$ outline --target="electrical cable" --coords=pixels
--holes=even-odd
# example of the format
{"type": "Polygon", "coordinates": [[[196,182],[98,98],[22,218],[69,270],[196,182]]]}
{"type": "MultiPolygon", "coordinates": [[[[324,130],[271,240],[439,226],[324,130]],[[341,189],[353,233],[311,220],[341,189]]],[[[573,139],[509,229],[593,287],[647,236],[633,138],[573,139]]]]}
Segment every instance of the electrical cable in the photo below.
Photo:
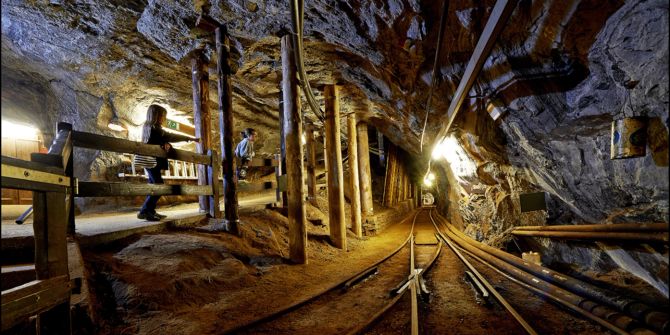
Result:
{"type": "Polygon", "coordinates": [[[298,76],[298,80],[302,88],[306,99],[311,109],[319,120],[324,121],[324,113],[320,108],[315,98],[310,85],[304,68],[303,51],[303,32],[304,24],[303,20],[304,12],[304,4],[303,0],[292,0],[291,3],[292,21],[293,31],[292,37],[294,46],[294,55],[298,76]]]}
{"type": "Polygon", "coordinates": [[[448,10],[448,0],[443,0],[442,7],[442,11],[440,19],[440,25],[438,34],[436,50],[433,67],[430,87],[427,101],[426,108],[424,123],[421,134],[420,147],[420,152],[422,152],[423,145],[425,132],[430,111],[430,105],[433,92],[436,82],[437,68],[441,50],[442,40],[444,34],[445,26],[445,22],[448,10]]]}

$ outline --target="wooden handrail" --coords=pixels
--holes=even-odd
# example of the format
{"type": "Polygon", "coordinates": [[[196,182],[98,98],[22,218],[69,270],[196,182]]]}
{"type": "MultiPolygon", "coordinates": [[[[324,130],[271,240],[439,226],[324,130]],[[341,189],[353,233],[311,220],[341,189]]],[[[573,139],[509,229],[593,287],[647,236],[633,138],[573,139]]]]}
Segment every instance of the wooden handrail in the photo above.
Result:
{"type": "Polygon", "coordinates": [[[199,154],[188,151],[176,149],[167,152],[158,145],[154,145],[101,135],[76,131],[72,131],[72,135],[74,146],[79,147],[92,149],[125,153],[130,153],[156,157],[166,158],[202,164],[211,165],[211,157],[204,154],[199,154]]]}

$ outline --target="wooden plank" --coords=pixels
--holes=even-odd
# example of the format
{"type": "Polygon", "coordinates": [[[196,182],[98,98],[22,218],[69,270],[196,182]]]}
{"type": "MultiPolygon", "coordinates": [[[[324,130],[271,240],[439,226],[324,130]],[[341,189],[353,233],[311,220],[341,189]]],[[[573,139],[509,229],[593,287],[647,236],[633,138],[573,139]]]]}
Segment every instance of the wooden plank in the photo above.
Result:
{"type": "Polygon", "coordinates": [[[88,133],[76,131],[72,131],[73,146],[91,149],[124,153],[140,154],[141,155],[168,158],[177,160],[209,165],[212,161],[208,156],[178,149],[171,150],[169,154],[158,145],[147,144],[123,139],[88,133]]]}
{"type": "Polygon", "coordinates": [[[232,71],[229,64],[230,52],[230,44],[226,25],[220,25],[215,31],[216,49],[218,58],[217,61],[217,79],[219,114],[219,121],[223,168],[224,206],[225,217],[228,222],[229,232],[238,235],[242,234],[238,226],[239,220],[236,187],[234,175],[233,136],[233,111],[231,77],[232,71]]]}
{"type": "Polygon", "coordinates": [[[63,176],[65,175],[62,169],[52,166],[47,165],[39,162],[31,161],[4,156],[0,157],[1,164],[8,165],[16,167],[25,169],[38,171],[46,173],[55,174],[63,176]]]}
{"type": "MultiPolygon", "coordinates": [[[[209,78],[207,61],[202,50],[197,50],[194,55],[191,61],[192,75],[193,101],[195,131],[194,135],[201,140],[196,145],[196,152],[200,154],[206,154],[211,147],[211,118],[209,108],[209,78]]],[[[197,167],[198,173],[198,185],[208,185],[208,166],[200,163],[197,167]]],[[[209,198],[205,196],[199,196],[199,201],[200,211],[209,212],[209,198]]]]}
{"type": "Polygon", "coordinates": [[[67,187],[70,183],[70,178],[65,176],[61,173],[57,174],[44,172],[36,170],[18,167],[6,164],[1,164],[1,170],[2,176],[15,179],[24,180],[30,182],[37,182],[67,187]]]}
{"type": "Polygon", "coordinates": [[[68,219],[67,214],[66,197],[65,193],[53,192],[45,192],[47,209],[46,213],[47,217],[46,227],[47,243],[47,257],[48,272],[45,276],[38,271],[37,276],[38,279],[44,279],[68,274],[67,233],[68,219]]]}
{"type": "Polygon", "coordinates": [[[306,219],[303,185],[303,155],[301,142],[302,126],[300,111],[300,102],[298,94],[296,75],[296,65],[294,61],[294,47],[291,34],[286,34],[281,39],[283,108],[281,112],[283,121],[282,127],[286,148],[286,161],[287,183],[289,243],[289,257],[292,262],[299,264],[307,264],[307,242],[306,219]]]}
{"type": "Polygon", "coordinates": [[[23,190],[27,190],[41,192],[51,191],[56,192],[66,192],[67,188],[64,186],[57,185],[19,179],[6,177],[3,176],[0,181],[1,185],[5,188],[23,190]]]}
{"type": "Polygon", "coordinates": [[[53,287],[68,284],[68,278],[64,275],[51,278],[40,280],[34,280],[30,282],[24,284],[1,292],[2,306],[12,301],[20,299],[31,295],[38,292],[49,289],[53,287]]]}
{"type": "Polygon", "coordinates": [[[33,225],[35,249],[35,267],[38,279],[48,278],[48,247],[47,224],[48,220],[47,211],[47,203],[46,192],[33,192],[33,225]]]}
{"type": "Polygon", "coordinates": [[[325,126],[327,147],[328,191],[329,213],[330,235],[331,242],[335,247],[346,250],[346,227],[344,211],[344,188],[342,165],[342,160],[340,134],[339,88],[335,85],[326,85],[324,89],[324,96],[326,113],[325,126]]]}
{"type": "Polygon", "coordinates": [[[309,202],[313,205],[317,206],[316,199],[317,190],[316,181],[316,148],[314,134],[314,126],[311,122],[307,124],[305,133],[306,141],[306,168],[307,178],[306,176],[307,184],[307,195],[309,202]]]}
{"type": "Polygon", "coordinates": [[[501,32],[517,4],[517,0],[497,0],[484,29],[475,48],[456,91],[454,94],[446,115],[441,118],[439,124],[447,126],[441,127],[434,141],[433,148],[441,142],[448,132],[459,111],[462,104],[468,93],[471,89],[482,68],[501,32]]]}
{"type": "Polygon", "coordinates": [[[357,139],[359,166],[360,189],[361,199],[362,218],[363,222],[367,217],[374,215],[372,192],[372,179],[370,167],[370,158],[369,145],[368,128],[367,124],[363,122],[359,122],[357,125],[357,139]]]}
{"type": "MultiPolygon", "coordinates": [[[[69,159],[72,154],[72,125],[68,123],[60,122],[58,125],[58,132],[51,145],[48,151],[48,155],[54,157],[58,157],[58,160],[56,166],[63,169],[66,167],[69,159]]],[[[39,150],[35,150],[36,153],[39,150]]]]}
{"type": "Polygon", "coordinates": [[[118,196],[158,195],[212,195],[212,187],[208,185],[199,186],[197,185],[177,185],[155,184],[126,183],[96,182],[79,182],[78,193],[74,196],[81,197],[95,197],[118,196]]]}
{"type": "MultiPolygon", "coordinates": [[[[282,175],[282,164],[278,164],[275,168],[275,177],[277,181],[276,196],[276,206],[283,207],[283,202],[282,193],[286,191],[286,187],[285,176],[282,175]]],[[[275,160],[280,161],[281,157],[281,154],[275,154],[275,160]]]]}
{"type": "MultiPolygon", "coordinates": [[[[59,276],[59,277],[42,280],[37,280],[6,291],[2,291],[2,331],[8,329],[29,317],[46,311],[70,299],[70,283],[66,276],[59,276]]],[[[65,321],[61,319],[61,324],[65,321]]]]}
{"type": "Polygon", "coordinates": [[[266,158],[253,158],[249,163],[250,168],[251,167],[274,167],[278,165],[278,161],[276,159],[266,158]]]}
{"type": "Polygon", "coordinates": [[[273,182],[260,182],[258,183],[240,183],[237,185],[239,193],[240,192],[258,192],[270,189],[274,189],[275,187],[275,183],[273,182]]]}
{"type": "Polygon", "coordinates": [[[220,199],[221,189],[218,176],[220,172],[220,165],[218,153],[214,150],[210,149],[208,153],[212,160],[212,164],[208,168],[208,183],[212,193],[209,198],[209,213],[212,218],[221,218],[222,214],[220,210],[220,199]]]}
{"type": "Polygon", "coordinates": [[[352,226],[353,231],[358,238],[362,237],[361,199],[360,194],[359,167],[358,146],[357,141],[356,118],[355,114],[353,113],[348,116],[348,145],[349,159],[350,181],[351,206],[352,226]]]}

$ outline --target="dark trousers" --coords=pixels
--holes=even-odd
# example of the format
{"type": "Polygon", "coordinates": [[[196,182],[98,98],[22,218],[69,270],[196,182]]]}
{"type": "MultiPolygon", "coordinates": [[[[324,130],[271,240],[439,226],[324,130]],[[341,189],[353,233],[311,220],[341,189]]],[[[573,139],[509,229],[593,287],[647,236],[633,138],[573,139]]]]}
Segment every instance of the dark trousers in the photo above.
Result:
{"type": "MultiPolygon", "coordinates": [[[[148,195],[145,200],[144,204],[140,210],[140,213],[149,214],[155,213],[156,206],[160,196],[156,195],[148,195]]],[[[161,169],[157,167],[153,167],[155,168],[145,169],[148,176],[149,184],[163,184],[163,181],[161,173],[161,169]]]]}

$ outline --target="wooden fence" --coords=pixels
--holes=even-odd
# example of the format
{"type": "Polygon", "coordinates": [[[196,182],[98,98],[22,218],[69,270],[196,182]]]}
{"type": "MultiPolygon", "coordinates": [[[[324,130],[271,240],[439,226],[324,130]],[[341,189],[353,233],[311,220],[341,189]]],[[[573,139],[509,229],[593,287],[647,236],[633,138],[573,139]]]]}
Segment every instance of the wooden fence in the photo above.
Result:
{"type": "Polygon", "coordinates": [[[70,299],[71,289],[75,286],[70,281],[68,269],[67,236],[71,210],[71,201],[73,194],[72,179],[67,172],[72,170],[72,134],[68,131],[60,131],[48,154],[33,153],[30,161],[21,160],[2,156],[2,187],[33,191],[34,232],[36,280],[2,291],[2,332],[33,316],[37,316],[37,333],[48,334],[70,334],[70,299]]]}
{"type": "MultiPolygon", "coordinates": [[[[207,154],[199,154],[182,150],[165,151],[159,146],[73,130],[71,124],[59,122],[57,135],[47,154],[33,153],[29,161],[2,156],[2,187],[33,191],[33,225],[35,241],[35,267],[37,280],[6,290],[2,290],[2,332],[34,316],[40,320],[37,324],[42,334],[70,334],[70,293],[75,286],[71,283],[68,271],[67,239],[74,236],[75,227],[74,216],[74,197],[136,196],[141,195],[202,195],[209,196],[211,218],[222,218],[219,203],[222,176],[220,159],[215,151],[209,150],[207,154]],[[161,184],[79,181],[73,175],[74,161],[73,157],[74,147],[122,153],[126,155],[141,155],[168,158],[171,167],[165,178],[197,180],[197,164],[205,165],[208,170],[209,179],[207,185],[161,184]]],[[[279,194],[283,179],[277,159],[253,159],[250,166],[274,166],[278,182],[240,183],[237,191],[255,192],[277,188],[279,194]]],[[[136,176],[140,177],[132,166],[133,173],[122,177],[136,176]]]]}

